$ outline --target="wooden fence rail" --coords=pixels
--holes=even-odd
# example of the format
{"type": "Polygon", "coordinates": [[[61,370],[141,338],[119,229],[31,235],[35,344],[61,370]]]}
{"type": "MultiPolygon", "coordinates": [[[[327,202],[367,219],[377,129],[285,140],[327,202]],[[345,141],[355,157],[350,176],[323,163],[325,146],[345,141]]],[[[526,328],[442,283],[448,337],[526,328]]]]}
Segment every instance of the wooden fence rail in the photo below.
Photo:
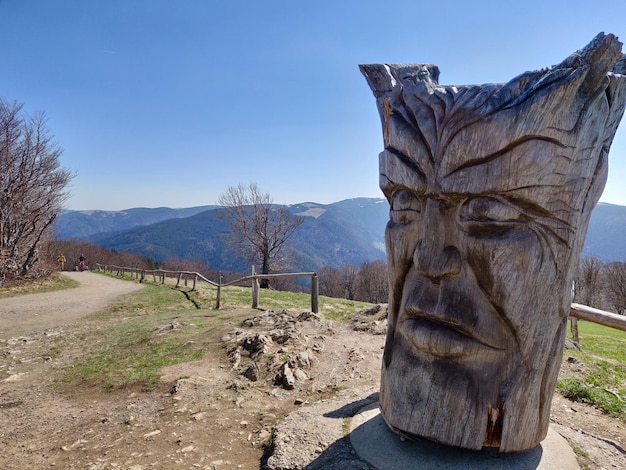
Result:
{"type": "Polygon", "coordinates": [[[259,279],[311,277],[311,311],[314,313],[319,313],[319,287],[317,273],[312,272],[270,274],[256,274],[253,267],[252,274],[226,283],[221,283],[221,274],[219,283],[208,279],[200,273],[187,271],[149,270],[96,263],[96,269],[106,272],[115,273],[119,276],[123,276],[130,273],[131,277],[136,277],[140,282],[144,281],[147,275],[152,275],[153,282],[159,282],[164,285],[167,277],[176,278],[176,286],[178,287],[182,281],[186,287],[190,278],[193,281],[192,290],[196,289],[198,280],[203,281],[217,288],[216,303],[216,309],[220,309],[222,288],[228,286],[248,281],[252,281],[252,308],[257,308],[259,303],[259,279]]]}
{"type": "Polygon", "coordinates": [[[586,306],[581,304],[573,303],[571,305],[570,316],[580,319],[600,324],[606,326],[624,331],[626,331],[626,316],[620,315],[586,306]]]}

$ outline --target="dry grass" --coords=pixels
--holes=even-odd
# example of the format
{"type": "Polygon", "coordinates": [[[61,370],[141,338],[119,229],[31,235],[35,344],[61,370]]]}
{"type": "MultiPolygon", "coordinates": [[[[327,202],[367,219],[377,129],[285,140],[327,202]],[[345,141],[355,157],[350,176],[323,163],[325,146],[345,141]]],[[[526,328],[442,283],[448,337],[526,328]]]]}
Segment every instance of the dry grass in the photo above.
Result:
{"type": "Polygon", "coordinates": [[[0,287],[0,298],[5,298],[34,293],[46,292],[60,290],[79,286],[77,282],[67,277],[63,276],[58,273],[53,273],[52,275],[46,278],[20,280],[12,281],[9,286],[0,287]]]}

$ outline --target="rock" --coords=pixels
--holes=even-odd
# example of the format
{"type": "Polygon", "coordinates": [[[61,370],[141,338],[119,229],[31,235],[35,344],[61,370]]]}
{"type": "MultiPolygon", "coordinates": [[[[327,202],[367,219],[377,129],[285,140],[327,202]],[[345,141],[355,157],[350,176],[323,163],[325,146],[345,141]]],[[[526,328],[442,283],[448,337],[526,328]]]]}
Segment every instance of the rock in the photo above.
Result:
{"type": "Polygon", "coordinates": [[[251,381],[255,382],[258,381],[259,375],[259,369],[257,364],[256,363],[252,363],[243,373],[244,377],[245,377],[251,381]]]}
{"type": "Polygon", "coordinates": [[[348,354],[348,359],[349,361],[358,362],[364,360],[364,356],[356,350],[355,349],[351,349],[348,354]]]}
{"type": "Polygon", "coordinates": [[[258,437],[259,441],[264,442],[266,442],[271,436],[271,432],[268,430],[264,428],[259,432],[258,437]]]}
{"type": "Polygon", "coordinates": [[[275,379],[275,384],[283,386],[286,390],[291,390],[295,388],[295,384],[296,380],[290,367],[286,361],[281,367],[281,368],[275,379]]]}
{"type": "Polygon", "coordinates": [[[242,343],[242,348],[250,352],[250,357],[254,358],[266,353],[269,345],[272,344],[272,340],[268,335],[258,333],[251,336],[246,337],[242,343]]]}
{"type": "Polygon", "coordinates": [[[581,345],[577,343],[568,338],[565,339],[564,347],[565,349],[582,351],[581,345]]]}
{"type": "Polygon", "coordinates": [[[382,306],[379,304],[368,309],[362,310],[355,315],[365,316],[369,316],[374,315],[378,313],[382,310],[382,306]]]}
{"type": "Polygon", "coordinates": [[[319,314],[314,313],[306,311],[298,315],[296,318],[297,321],[301,322],[314,320],[315,321],[322,321],[323,317],[319,314]]]}
{"type": "Polygon", "coordinates": [[[172,321],[171,323],[164,325],[159,326],[153,329],[155,330],[152,330],[158,334],[163,334],[169,331],[171,331],[179,328],[183,326],[182,324],[176,321],[172,321]]]}
{"type": "Polygon", "coordinates": [[[298,381],[302,382],[308,380],[308,375],[302,370],[298,368],[295,368],[293,372],[294,378],[298,381]]]}
{"type": "Polygon", "coordinates": [[[229,361],[231,362],[233,370],[239,366],[241,358],[241,354],[240,350],[236,347],[236,348],[232,349],[228,354],[229,361]]]}
{"type": "Polygon", "coordinates": [[[195,421],[200,421],[204,419],[205,418],[207,413],[205,412],[199,412],[192,415],[192,416],[195,421]]]}
{"type": "Polygon", "coordinates": [[[295,366],[297,367],[310,368],[312,364],[312,356],[306,351],[302,351],[297,354],[293,360],[295,366]]]}

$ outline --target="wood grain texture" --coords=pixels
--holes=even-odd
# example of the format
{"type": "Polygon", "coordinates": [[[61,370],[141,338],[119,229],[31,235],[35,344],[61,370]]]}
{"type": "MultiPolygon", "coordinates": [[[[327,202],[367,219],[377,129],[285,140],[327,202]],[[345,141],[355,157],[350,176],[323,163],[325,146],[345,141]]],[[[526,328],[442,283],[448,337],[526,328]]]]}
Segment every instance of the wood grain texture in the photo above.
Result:
{"type": "Polygon", "coordinates": [[[384,150],[380,154],[380,185],[390,204],[390,218],[386,231],[390,289],[389,322],[381,379],[380,407],[387,423],[398,432],[464,448],[499,447],[502,452],[524,451],[537,445],[547,434],[551,399],[559,369],[571,299],[571,284],[591,213],[606,182],[608,151],[626,104],[626,76],[611,72],[614,66],[622,64],[621,43],[612,35],[599,34],[590,44],[552,68],[525,73],[504,84],[444,86],[438,84],[439,68],[430,64],[376,64],[359,66],[376,98],[383,129],[384,150]]]}

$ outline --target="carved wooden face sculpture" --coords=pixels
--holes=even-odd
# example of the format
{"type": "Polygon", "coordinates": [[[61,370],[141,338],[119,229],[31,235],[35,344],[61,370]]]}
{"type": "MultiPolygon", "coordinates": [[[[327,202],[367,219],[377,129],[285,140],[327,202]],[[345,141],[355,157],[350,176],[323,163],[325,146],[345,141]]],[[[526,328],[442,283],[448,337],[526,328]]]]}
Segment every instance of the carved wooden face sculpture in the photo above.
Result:
{"type": "Polygon", "coordinates": [[[613,35],[600,35],[588,46],[551,69],[523,74],[506,84],[471,86],[439,86],[436,65],[364,65],[360,67],[375,95],[382,120],[385,150],[380,154],[380,185],[391,206],[386,236],[390,281],[389,323],[382,369],[380,403],[383,416],[394,431],[464,448],[499,447],[501,451],[522,451],[536,446],[547,434],[550,404],[561,360],[573,278],[591,212],[605,184],[608,151],[626,102],[626,77],[609,72],[621,56],[621,45],[613,35]]]}

